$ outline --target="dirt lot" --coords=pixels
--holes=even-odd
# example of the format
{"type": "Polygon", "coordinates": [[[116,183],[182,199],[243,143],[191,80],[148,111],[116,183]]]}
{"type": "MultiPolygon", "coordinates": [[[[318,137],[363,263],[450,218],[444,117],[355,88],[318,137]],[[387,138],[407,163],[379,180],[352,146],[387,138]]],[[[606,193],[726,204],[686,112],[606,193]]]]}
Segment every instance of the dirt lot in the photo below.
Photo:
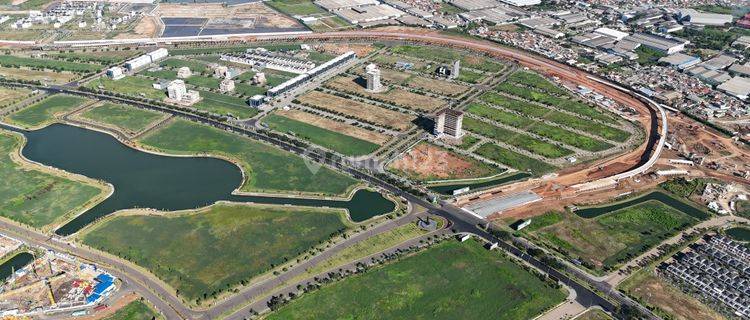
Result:
{"type": "Polygon", "coordinates": [[[118,39],[139,38],[147,37],[149,38],[158,36],[160,32],[160,27],[155,17],[145,16],[138,23],[134,28],[132,32],[119,34],[114,38],[118,39]]]}
{"type": "Polygon", "coordinates": [[[342,54],[348,51],[354,51],[358,57],[362,57],[366,56],[375,49],[373,46],[366,44],[347,44],[343,43],[341,44],[323,44],[316,47],[316,49],[322,52],[331,54],[338,55],[342,54]]]}
{"type": "Polygon", "coordinates": [[[686,295],[670,285],[663,280],[649,273],[637,287],[633,288],[631,294],[639,297],[649,304],[657,306],[672,315],[677,319],[706,320],[716,320],[724,318],[693,298],[686,295]]]}
{"type": "Polygon", "coordinates": [[[303,95],[298,98],[302,103],[311,105],[317,108],[331,112],[342,114],[383,126],[389,126],[402,131],[412,126],[412,121],[414,117],[398,112],[386,109],[373,105],[352,100],[317,91],[312,91],[303,95]]]}
{"type": "Polygon", "coordinates": [[[67,73],[35,70],[15,68],[0,67],[0,75],[8,78],[24,80],[32,80],[49,81],[58,84],[68,83],[69,82],[77,77],[77,75],[72,73],[67,73]]]}
{"type": "Polygon", "coordinates": [[[417,94],[398,88],[392,88],[381,93],[375,93],[367,92],[364,87],[360,84],[361,80],[352,76],[342,76],[334,79],[326,84],[327,87],[344,92],[352,93],[372,98],[371,99],[389,102],[397,106],[401,106],[406,108],[424,111],[433,111],[445,105],[446,101],[438,98],[434,98],[429,96],[417,94]]]}
{"type": "Polygon", "coordinates": [[[443,95],[450,96],[456,96],[467,91],[469,88],[466,86],[449,82],[447,81],[423,77],[415,77],[410,80],[407,85],[411,87],[443,95]]]}
{"type": "Polygon", "coordinates": [[[428,180],[451,179],[474,178],[484,177],[492,175],[495,172],[490,167],[482,164],[472,159],[461,156],[437,146],[425,143],[420,143],[391,164],[390,168],[403,172],[412,177],[418,180],[428,180]]]}
{"type": "Polygon", "coordinates": [[[255,2],[241,5],[231,6],[225,6],[220,3],[178,4],[159,4],[156,13],[163,17],[179,17],[202,18],[215,19],[219,21],[233,20],[240,21],[244,24],[250,23],[252,25],[246,27],[258,26],[283,28],[296,27],[300,24],[295,20],[279,13],[260,2],[255,2]]]}
{"type": "Polygon", "coordinates": [[[286,117],[295,120],[319,127],[350,136],[381,145],[385,144],[391,137],[387,135],[361,128],[318,116],[310,113],[299,110],[291,110],[285,111],[281,110],[276,112],[278,114],[286,117]]]}

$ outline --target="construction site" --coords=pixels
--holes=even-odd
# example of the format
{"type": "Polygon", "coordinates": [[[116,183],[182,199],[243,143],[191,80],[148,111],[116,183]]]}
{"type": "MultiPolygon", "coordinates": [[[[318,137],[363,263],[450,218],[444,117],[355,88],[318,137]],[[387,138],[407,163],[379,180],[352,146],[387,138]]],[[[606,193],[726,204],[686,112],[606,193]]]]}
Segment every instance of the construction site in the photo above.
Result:
{"type": "Polygon", "coordinates": [[[0,315],[7,316],[28,316],[66,312],[73,312],[95,306],[103,301],[108,299],[111,294],[117,290],[116,279],[105,271],[101,270],[95,265],[84,263],[73,257],[48,251],[34,257],[33,261],[24,267],[14,272],[0,287],[0,315]]]}

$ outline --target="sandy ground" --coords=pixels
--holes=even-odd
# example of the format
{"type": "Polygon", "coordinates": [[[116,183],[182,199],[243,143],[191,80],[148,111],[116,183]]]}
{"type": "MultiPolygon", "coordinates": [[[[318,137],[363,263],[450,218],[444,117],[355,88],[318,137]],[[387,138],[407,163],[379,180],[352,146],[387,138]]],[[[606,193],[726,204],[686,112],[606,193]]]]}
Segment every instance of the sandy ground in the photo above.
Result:
{"type": "Polygon", "coordinates": [[[157,18],[150,16],[144,16],[133,29],[132,32],[118,34],[114,39],[144,38],[158,37],[160,30],[159,22],[157,22],[157,18]]]}
{"type": "Polygon", "coordinates": [[[392,137],[362,128],[325,118],[306,112],[299,110],[291,110],[285,111],[281,110],[276,112],[278,114],[289,118],[336,132],[381,145],[385,144],[392,137]]]}
{"type": "Polygon", "coordinates": [[[416,146],[392,163],[391,167],[395,169],[410,173],[422,179],[430,178],[449,179],[472,178],[477,177],[476,169],[473,163],[460,157],[453,153],[439,147],[425,143],[421,143],[416,146]]]}
{"type": "Polygon", "coordinates": [[[321,107],[327,110],[344,114],[379,125],[385,125],[390,126],[398,130],[404,130],[410,127],[413,116],[408,115],[369,104],[347,99],[317,91],[312,91],[303,95],[298,98],[301,102],[321,107]]]}

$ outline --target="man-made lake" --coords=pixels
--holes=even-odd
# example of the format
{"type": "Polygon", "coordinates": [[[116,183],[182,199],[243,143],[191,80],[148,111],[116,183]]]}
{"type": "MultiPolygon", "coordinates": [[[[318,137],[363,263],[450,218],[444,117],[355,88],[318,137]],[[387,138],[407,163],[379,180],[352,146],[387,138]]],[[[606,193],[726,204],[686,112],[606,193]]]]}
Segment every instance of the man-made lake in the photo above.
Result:
{"type": "Polygon", "coordinates": [[[110,183],[116,188],[110,197],[57,230],[57,234],[65,236],[72,234],[99,218],[121,209],[140,208],[150,208],[169,211],[189,209],[206,206],[221,200],[270,204],[285,204],[306,206],[343,208],[348,209],[352,220],[358,222],[394,210],[395,204],[378,193],[367,190],[358,190],[350,201],[344,201],[255,196],[237,196],[230,193],[242,183],[242,173],[236,165],[222,159],[199,157],[170,157],[143,152],[126,146],[108,134],[63,124],[55,124],[39,130],[29,131],[11,130],[23,133],[28,141],[22,152],[25,157],[33,161],[110,183]]]}
{"type": "Polygon", "coordinates": [[[32,254],[28,252],[22,252],[17,254],[2,264],[0,264],[0,282],[2,282],[12,275],[12,273],[24,267],[30,263],[35,259],[32,254]]]}

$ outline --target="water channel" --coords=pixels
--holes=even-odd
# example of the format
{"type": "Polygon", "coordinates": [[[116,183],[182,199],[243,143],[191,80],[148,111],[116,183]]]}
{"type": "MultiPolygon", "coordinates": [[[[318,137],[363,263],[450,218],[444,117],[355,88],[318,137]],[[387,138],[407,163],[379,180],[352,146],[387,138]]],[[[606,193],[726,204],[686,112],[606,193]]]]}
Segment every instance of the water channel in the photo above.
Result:
{"type": "Polygon", "coordinates": [[[650,193],[628,200],[605,206],[580,209],[574,212],[579,216],[585,218],[592,218],[631,206],[637,205],[646,201],[655,200],[700,220],[708,219],[708,215],[706,212],[677,199],[666,193],[659,191],[654,191],[650,193]]]}
{"type": "Polygon", "coordinates": [[[133,208],[150,208],[169,211],[189,209],[206,206],[221,200],[270,204],[281,204],[321,207],[346,208],[353,221],[360,222],[372,217],[392,211],[396,205],[379,193],[367,190],[358,190],[349,201],[256,196],[238,196],[230,193],[242,183],[242,173],[236,165],[222,159],[201,157],[170,157],[143,152],[126,146],[108,134],[64,124],[54,124],[39,130],[25,131],[0,125],[0,128],[19,132],[25,135],[28,141],[22,152],[25,157],[33,161],[110,183],[116,188],[110,197],[58,229],[56,233],[63,236],[72,234],[94,221],[118,210],[133,208]]]}
{"type": "Polygon", "coordinates": [[[744,227],[734,227],[726,230],[726,234],[736,241],[745,242],[750,242],[750,228],[744,227]]]}
{"type": "Polygon", "coordinates": [[[15,255],[4,263],[0,264],[0,283],[5,281],[9,277],[16,271],[24,267],[30,263],[35,259],[32,254],[28,252],[22,252],[15,255]]]}

